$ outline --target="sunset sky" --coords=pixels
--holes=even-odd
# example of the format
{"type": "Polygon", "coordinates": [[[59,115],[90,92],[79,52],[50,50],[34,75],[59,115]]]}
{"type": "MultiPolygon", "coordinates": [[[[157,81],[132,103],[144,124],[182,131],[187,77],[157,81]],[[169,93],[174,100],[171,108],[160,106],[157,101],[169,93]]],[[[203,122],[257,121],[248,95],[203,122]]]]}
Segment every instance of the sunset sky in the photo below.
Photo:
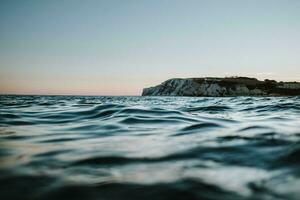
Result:
{"type": "Polygon", "coordinates": [[[290,81],[300,81],[300,0],[156,0],[18,0],[0,0],[0,94],[65,94],[88,95],[141,95],[142,88],[156,85],[169,78],[181,77],[226,76],[234,75],[290,81]]]}

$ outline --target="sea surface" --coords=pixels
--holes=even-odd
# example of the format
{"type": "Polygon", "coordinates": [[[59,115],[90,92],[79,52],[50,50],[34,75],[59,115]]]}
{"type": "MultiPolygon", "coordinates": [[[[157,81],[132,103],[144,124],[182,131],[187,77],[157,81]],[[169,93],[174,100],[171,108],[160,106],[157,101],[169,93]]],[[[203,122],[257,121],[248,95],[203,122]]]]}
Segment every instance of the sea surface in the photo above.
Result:
{"type": "Polygon", "coordinates": [[[147,200],[166,199],[175,200],[202,199],[221,200],[234,199],[239,200],[300,199],[300,97],[235,97],[219,98],[197,97],[113,97],[61,96],[0,96],[0,200],[66,199],[133,200],[147,200]]]}

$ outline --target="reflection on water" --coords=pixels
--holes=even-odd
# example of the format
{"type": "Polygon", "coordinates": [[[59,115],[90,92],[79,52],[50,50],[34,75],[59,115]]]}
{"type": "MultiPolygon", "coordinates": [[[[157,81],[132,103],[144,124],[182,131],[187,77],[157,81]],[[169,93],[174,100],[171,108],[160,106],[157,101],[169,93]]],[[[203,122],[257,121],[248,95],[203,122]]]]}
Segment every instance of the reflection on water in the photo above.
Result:
{"type": "Polygon", "coordinates": [[[0,199],[155,199],[300,199],[300,97],[232,97],[228,98],[154,97],[97,97],[51,96],[0,96],[0,199]]]}

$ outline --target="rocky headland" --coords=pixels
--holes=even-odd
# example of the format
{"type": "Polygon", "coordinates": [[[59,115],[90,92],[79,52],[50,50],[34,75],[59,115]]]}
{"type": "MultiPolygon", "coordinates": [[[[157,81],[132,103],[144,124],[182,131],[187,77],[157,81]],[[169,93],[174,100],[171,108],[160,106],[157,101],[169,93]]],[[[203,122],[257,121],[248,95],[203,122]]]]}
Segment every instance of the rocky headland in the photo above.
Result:
{"type": "Polygon", "coordinates": [[[300,95],[300,82],[278,82],[274,80],[267,80],[261,81],[255,78],[241,77],[228,77],[222,78],[206,77],[204,78],[178,78],[170,79],[156,86],[143,89],[142,96],[210,96],[214,97],[233,96],[291,96],[300,95]]]}

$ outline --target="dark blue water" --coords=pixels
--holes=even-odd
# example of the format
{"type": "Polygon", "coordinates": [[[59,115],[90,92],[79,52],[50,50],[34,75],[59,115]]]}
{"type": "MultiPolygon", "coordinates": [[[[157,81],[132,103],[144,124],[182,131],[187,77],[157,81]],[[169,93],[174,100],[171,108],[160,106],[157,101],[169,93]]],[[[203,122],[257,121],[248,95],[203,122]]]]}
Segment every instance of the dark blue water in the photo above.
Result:
{"type": "Polygon", "coordinates": [[[0,96],[0,199],[6,200],[11,199],[29,200],[40,199],[139,199],[175,199],[300,199],[300,97],[247,97],[213,98],[167,97],[88,97],[66,96],[0,96]]]}

